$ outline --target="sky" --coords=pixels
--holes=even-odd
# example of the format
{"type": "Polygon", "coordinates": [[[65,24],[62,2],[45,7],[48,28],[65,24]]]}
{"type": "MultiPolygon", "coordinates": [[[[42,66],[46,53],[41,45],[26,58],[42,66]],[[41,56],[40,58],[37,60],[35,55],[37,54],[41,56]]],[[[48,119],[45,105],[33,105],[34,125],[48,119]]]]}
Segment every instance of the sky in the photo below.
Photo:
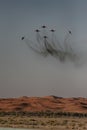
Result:
{"type": "MultiPolygon", "coordinates": [[[[3,97],[7,97],[34,96],[42,96],[53,95],[65,97],[87,97],[87,66],[86,62],[85,64],[79,67],[76,67],[72,64],[68,62],[63,64],[60,63],[57,59],[50,57],[45,58],[39,55],[38,55],[27,47],[25,43],[21,41],[21,36],[26,36],[33,41],[35,36],[35,34],[34,30],[42,26],[42,25],[46,25],[50,28],[52,28],[56,29],[56,34],[58,38],[58,40],[63,41],[64,39],[65,34],[69,29],[72,30],[73,39],[73,43],[77,45],[78,46],[77,50],[82,50],[82,52],[86,52],[87,48],[87,0],[0,0],[0,98],[3,97]]],[[[86,53],[85,56],[86,57],[86,53]]]]}

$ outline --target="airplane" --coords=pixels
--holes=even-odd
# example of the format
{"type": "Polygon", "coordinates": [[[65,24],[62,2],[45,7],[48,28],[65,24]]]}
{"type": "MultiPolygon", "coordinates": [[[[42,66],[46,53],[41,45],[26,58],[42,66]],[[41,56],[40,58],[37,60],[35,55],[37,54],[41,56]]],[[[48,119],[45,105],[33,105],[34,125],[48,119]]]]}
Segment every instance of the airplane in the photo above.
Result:
{"type": "Polygon", "coordinates": [[[24,36],[20,39],[23,40],[24,40],[25,37],[24,36]]]}
{"type": "Polygon", "coordinates": [[[55,32],[55,30],[53,29],[49,30],[52,32],[55,32]]]}
{"type": "Polygon", "coordinates": [[[34,31],[39,32],[41,31],[37,29],[34,31]]]}
{"type": "Polygon", "coordinates": [[[46,28],[45,24],[44,26],[43,24],[42,28],[46,28]]]}
{"type": "Polygon", "coordinates": [[[67,32],[70,32],[68,33],[72,35],[72,33],[70,30],[67,32]]]}

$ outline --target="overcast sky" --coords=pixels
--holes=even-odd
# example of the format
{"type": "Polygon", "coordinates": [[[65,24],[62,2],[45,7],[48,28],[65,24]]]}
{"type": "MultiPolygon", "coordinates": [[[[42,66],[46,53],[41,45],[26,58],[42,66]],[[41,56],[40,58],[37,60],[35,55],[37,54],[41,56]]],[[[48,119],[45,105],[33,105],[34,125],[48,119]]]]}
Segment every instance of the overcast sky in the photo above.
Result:
{"type": "Polygon", "coordinates": [[[34,36],[35,36],[34,31],[37,28],[44,24],[45,24],[50,28],[55,28],[56,30],[56,36],[57,34],[59,40],[62,41],[64,40],[65,33],[68,29],[72,30],[74,44],[75,42],[78,46],[78,49],[86,50],[87,45],[87,0],[0,0],[0,97],[9,97],[32,96],[40,96],[53,95],[67,97],[76,97],[80,96],[87,97],[87,69],[86,64],[79,67],[75,67],[70,63],[66,63],[62,64],[54,58],[50,57],[45,58],[36,54],[26,46],[27,45],[20,40],[23,35],[27,36],[28,38],[33,40],[34,36]]]}

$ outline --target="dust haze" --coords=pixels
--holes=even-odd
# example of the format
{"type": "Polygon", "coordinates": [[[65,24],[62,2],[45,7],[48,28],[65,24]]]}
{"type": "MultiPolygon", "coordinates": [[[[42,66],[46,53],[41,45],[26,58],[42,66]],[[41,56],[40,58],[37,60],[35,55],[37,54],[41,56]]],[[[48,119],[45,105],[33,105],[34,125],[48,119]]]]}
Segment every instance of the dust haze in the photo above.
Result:
{"type": "MultiPolygon", "coordinates": [[[[74,61],[74,63],[68,60],[66,62],[62,63],[56,58],[49,56],[45,58],[40,55],[39,55],[35,53],[30,50],[29,50],[32,54],[32,63],[29,64],[32,64],[32,68],[31,72],[32,78],[30,82],[34,81],[31,84],[31,85],[29,89],[30,93],[30,96],[36,96],[53,95],[67,97],[75,97],[82,96],[86,97],[87,77],[87,59],[86,46],[85,48],[81,48],[81,47],[79,44],[77,48],[76,48],[78,53],[80,57],[80,59],[75,63],[74,61]],[[80,50],[82,51],[79,51],[80,50]]],[[[29,96],[28,93],[27,95],[29,96]]]]}
{"type": "MultiPolygon", "coordinates": [[[[66,97],[87,97],[87,0],[72,0],[74,1],[66,0],[53,0],[55,1],[46,0],[40,1],[42,0],[14,0],[16,1],[8,0],[8,1],[4,0],[0,2],[0,97],[9,97],[32,96],[41,96],[52,95],[66,97]],[[43,57],[42,55],[36,53],[28,47],[25,43],[20,40],[22,36],[28,36],[29,40],[34,40],[34,30],[42,26],[44,24],[50,29],[56,30],[56,35],[58,39],[61,44],[63,43],[66,32],[72,33],[73,39],[72,37],[73,42],[72,44],[76,53],[79,57],[78,61],[73,62],[68,59],[64,62],[61,63],[57,57],[53,57],[52,55],[48,54],[47,57],[43,57]]],[[[48,52],[49,46],[46,48],[47,54],[48,52]]],[[[52,54],[52,49],[50,53],[52,54]]]]}

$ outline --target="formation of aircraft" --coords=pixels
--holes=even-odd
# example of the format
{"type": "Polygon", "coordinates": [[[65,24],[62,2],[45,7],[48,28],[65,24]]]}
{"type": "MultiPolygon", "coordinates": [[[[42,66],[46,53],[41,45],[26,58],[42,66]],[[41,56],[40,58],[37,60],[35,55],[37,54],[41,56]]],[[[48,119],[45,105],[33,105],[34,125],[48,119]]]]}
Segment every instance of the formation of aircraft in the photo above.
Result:
{"type": "Polygon", "coordinates": [[[68,42],[67,42],[69,37],[70,37],[71,34],[72,36],[72,31],[70,30],[68,30],[64,40],[64,46],[63,46],[56,40],[55,39],[55,29],[51,29],[48,31],[51,31],[52,35],[51,39],[50,37],[49,39],[48,34],[46,35],[45,33],[45,35],[41,32],[43,32],[43,29],[49,29],[44,25],[40,27],[42,28],[41,29],[37,29],[35,30],[36,34],[36,43],[34,43],[28,39],[24,36],[22,36],[21,40],[24,40],[27,44],[29,47],[30,48],[37,53],[42,54],[40,55],[46,56],[50,55],[55,57],[59,59],[60,61],[64,62],[67,58],[71,60],[76,60],[77,56],[74,51],[72,47],[70,46],[68,42]],[[67,48],[68,45],[68,50],[67,48]]]}

